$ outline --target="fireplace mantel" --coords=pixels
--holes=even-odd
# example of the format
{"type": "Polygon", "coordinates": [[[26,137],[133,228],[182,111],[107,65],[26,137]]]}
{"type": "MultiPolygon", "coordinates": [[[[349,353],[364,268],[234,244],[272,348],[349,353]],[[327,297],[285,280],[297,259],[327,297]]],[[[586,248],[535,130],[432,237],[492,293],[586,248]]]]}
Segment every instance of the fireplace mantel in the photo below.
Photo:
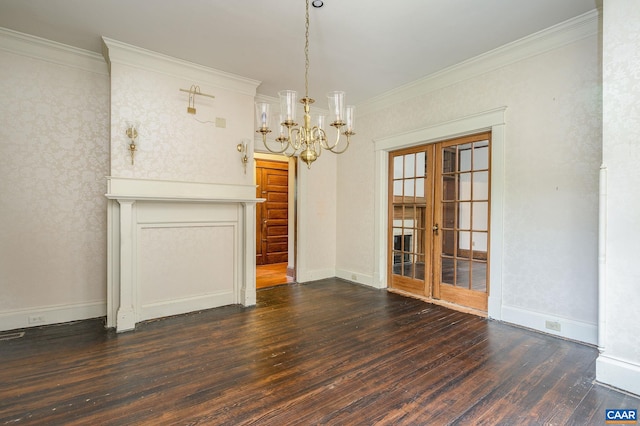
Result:
{"type": "Polygon", "coordinates": [[[134,329],[136,323],[145,320],[231,304],[255,305],[255,204],[264,200],[255,198],[255,186],[108,177],[108,261],[107,326],[114,327],[120,332],[134,329]]]}

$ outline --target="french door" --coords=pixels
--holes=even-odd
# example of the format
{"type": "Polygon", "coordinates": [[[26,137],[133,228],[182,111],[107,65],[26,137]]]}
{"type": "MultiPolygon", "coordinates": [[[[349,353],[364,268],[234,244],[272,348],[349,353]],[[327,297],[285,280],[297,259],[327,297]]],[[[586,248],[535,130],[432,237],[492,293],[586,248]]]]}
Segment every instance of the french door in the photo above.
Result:
{"type": "Polygon", "coordinates": [[[490,132],[476,135],[390,152],[388,261],[389,287],[431,299],[437,299],[486,312],[489,289],[489,274],[490,132]]]}

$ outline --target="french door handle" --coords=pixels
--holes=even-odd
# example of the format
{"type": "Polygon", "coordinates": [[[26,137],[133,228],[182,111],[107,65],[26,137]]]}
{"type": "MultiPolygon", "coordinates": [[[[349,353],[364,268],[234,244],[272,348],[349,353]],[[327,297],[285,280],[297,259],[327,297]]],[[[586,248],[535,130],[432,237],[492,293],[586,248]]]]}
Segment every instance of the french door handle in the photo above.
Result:
{"type": "Polygon", "coordinates": [[[439,227],[438,223],[436,223],[432,228],[433,231],[435,235],[438,235],[439,227]]]}

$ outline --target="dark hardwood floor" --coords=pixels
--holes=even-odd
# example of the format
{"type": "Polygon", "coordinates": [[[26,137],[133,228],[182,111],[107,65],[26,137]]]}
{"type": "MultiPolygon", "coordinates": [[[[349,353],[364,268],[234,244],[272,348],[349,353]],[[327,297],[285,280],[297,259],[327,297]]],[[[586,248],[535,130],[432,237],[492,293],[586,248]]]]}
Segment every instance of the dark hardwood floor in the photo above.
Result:
{"type": "Polygon", "coordinates": [[[167,424],[262,425],[368,425],[372,424],[405,425],[483,424],[528,425],[549,424],[604,425],[604,408],[640,408],[640,400],[594,383],[596,349],[382,291],[330,279],[302,285],[277,286],[259,291],[256,308],[227,307],[140,324],[133,332],[118,334],[104,330],[101,319],[27,330],[22,339],[0,341],[0,424],[95,425],[167,424]]]}

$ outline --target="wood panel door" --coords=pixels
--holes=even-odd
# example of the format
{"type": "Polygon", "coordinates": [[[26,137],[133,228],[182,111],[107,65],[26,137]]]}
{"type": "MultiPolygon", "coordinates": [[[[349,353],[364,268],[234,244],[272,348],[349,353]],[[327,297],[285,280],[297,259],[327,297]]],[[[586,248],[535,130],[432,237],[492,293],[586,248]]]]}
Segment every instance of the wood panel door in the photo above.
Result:
{"type": "Polygon", "coordinates": [[[283,263],[288,261],[288,163],[264,160],[256,160],[256,173],[257,197],[267,199],[262,203],[258,204],[256,211],[256,264],[261,265],[277,263],[283,263]]]}

